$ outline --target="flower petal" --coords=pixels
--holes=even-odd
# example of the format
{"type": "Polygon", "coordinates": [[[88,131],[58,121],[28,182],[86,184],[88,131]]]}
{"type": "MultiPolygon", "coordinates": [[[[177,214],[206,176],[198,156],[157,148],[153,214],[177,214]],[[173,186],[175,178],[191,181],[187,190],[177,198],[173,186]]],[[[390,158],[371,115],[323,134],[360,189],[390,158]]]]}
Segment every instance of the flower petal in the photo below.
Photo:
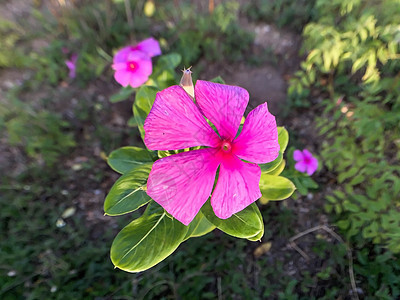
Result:
{"type": "Polygon", "coordinates": [[[129,53],[133,51],[135,49],[131,46],[128,46],[121,49],[115,54],[113,58],[113,62],[114,64],[121,63],[126,63],[129,53]]]}
{"type": "Polygon", "coordinates": [[[220,84],[199,80],[195,84],[195,94],[196,102],[200,108],[205,117],[211,121],[216,127],[220,135],[224,139],[229,139],[232,141],[235,137],[237,132],[244,112],[249,100],[249,95],[247,91],[240,87],[220,84]]]}
{"type": "Polygon", "coordinates": [[[258,165],[244,162],[232,155],[226,155],[222,161],[220,168],[218,180],[211,198],[211,204],[217,217],[224,219],[231,217],[235,213],[239,212],[261,197],[261,193],[259,187],[259,183],[261,174],[261,170],[258,165]]]}
{"type": "Polygon", "coordinates": [[[316,158],[312,157],[310,160],[310,161],[307,166],[307,173],[310,177],[318,168],[318,160],[316,158]]]}
{"type": "Polygon", "coordinates": [[[312,152],[309,152],[306,148],[305,150],[304,148],[303,153],[304,158],[307,158],[311,160],[313,157],[314,156],[310,153],[312,152]]]}
{"type": "Polygon", "coordinates": [[[134,48],[135,50],[139,50],[144,52],[151,57],[156,56],[161,54],[161,50],[158,41],[153,38],[149,38],[147,39],[146,39],[137,44],[134,48]]]}
{"type": "Polygon", "coordinates": [[[128,86],[131,79],[132,73],[126,70],[125,70],[121,69],[123,70],[117,70],[114,75],[115,80],[124,87],[128,86]]]}
{"type": "Polygon", "coordinates": [[[295,150],[293,153],[293,159],[296,161],[300,161],[304,160],[304,156],[302,151],[298,150],[295,150]]]}
{"type": "Polygon", "coordinates": [[[256,163],[265,163],[273,161],[278,157],[280,148],[278,141],[278,132],[275,118],[268,110],[267,103],[265,103],[260,105],[250,112],[243,126],[242,132],[235,140],[233,146],[233,153],[240,158],[256,163]]]}
{"type": "Polygon", "coordinates": [[[215,156],[216,149],[209,148],[180,153],[159,160],[154,163],[148,179],[147,188],[147,194],[165,209],[169,213],[175,218],[187,226],[190,223],[210,196],[215,179],[216,173],[219,163],[215,156]]]}
{"type": "Polygon", "coordinates": [[[209,146],[214,147],[218,146],[220,140],[218,136],[208,124],[195,104],[186,92],[179,86],[172,86],[157,93],[156,99],[150,112],[144,123],[145,137],[144,141],[147,147],[152,150],[175,150],[198,146],[209,146]]]}
{"type": "Polygon", "coordinates": [[[300,161],[295,164],[295,169],[300,172],[305,172],[307,168],[307,165],[303,162],[305,161],[300,161]]]}

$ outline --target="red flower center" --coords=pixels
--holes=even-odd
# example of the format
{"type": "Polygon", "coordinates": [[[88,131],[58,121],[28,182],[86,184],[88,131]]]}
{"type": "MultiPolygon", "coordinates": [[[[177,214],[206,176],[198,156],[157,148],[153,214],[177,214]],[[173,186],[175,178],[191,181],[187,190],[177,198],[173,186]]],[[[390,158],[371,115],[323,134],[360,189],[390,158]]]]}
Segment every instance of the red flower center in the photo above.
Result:
{"type": "Polygon", "coordinates": [[[230,152],[231,152],[232,147],[230,142],[225,140],[223,141],[222,141],[221,145],[221,149],[222,151],[227,153],[230,152]]]}
{"type": "Polygon", "coordinates": [[[133,62],[128,62],[127,64],[128,70],[132,71],[133,70],[136,68],[136,64],[133,62]]]}

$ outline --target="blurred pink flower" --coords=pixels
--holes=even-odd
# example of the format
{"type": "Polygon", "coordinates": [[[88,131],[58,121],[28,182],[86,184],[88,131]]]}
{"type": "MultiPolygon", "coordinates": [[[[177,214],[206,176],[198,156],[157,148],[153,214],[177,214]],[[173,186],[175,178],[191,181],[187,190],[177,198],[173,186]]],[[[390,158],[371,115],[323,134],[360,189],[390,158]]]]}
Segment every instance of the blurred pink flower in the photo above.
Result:
{"type": "Polygon", "coordinates": [[[116,53],[113,59],[113,63],[112,67],[115,71],[114,77],[116,81],[124,87],[129,85],[134,88],[138,87],[147,81],[152,72],[152,64],[151,57],[156,56],[161,54],[161,50],[158,42],[153,38],[149,38],[139,43],[135,46],[128,46],[123,48],[116,53]]]}
{"type": "Polygon", "coordinates": [[[76,54],[72,54],[69,60],[66,60],[65,63],[69,70],[69,77],[72,79],[76,77],[76,62],[77,64],[78,55],[76,54]]]}
{"type": "Polygon", "coordinates": [[[318,160],[306,149],[302,150],[304,151],[296,150],[294,151],[293,156],[294,160],[298,163],[295,164],[295,169],[299,171],[304,173],[305,172],[310,176],[317,170],[318,166],[318,160]]]}
{"type": "Polygon", "coordinates": [[[181,86],[172,86],[158,93],[153,106],[144,124],[146,146],[152,150],[174,150],[205,145],[206,148],[180,153],[163,158],[155,162],[148,178],[147,194],[179,221],[186,225],[190,223],[210,196],[214,185],[217,169],[219,168],[218,180],[211,197],[211,204],[217,217],[225,219],[242,210],[262,196],[259,187],[261,171],[257,164],[270,162],[276,159],[279,153],[278,134],[275,118],[268,110],[267,103],[263,103],[250,112],[244,123],[240,136],[236,137],[242,117],[248,103],[249,95],[245,89],[235,86],[230,86],[198,80],[194,89],[196,104],[181,86]],[[207,122],[206,118],[217,128],[218,135],[207,122]]]}

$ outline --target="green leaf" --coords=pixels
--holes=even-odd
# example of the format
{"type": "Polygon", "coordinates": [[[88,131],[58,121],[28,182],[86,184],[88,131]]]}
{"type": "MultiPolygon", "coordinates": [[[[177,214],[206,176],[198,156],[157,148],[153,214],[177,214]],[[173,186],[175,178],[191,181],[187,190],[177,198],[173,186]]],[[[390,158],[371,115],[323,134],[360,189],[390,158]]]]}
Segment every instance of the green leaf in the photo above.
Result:
{"type": "Polygon", "coordinates": [[[283,159],[283,153],[281,152],[279,152],[279,154],[277,158],[273,161],[265,164],[259,164],[259,165],[261,169],[262,173],[268,173],[274,171],[281,163],[283,159]]]}
{"type": "Polygon", "coordinates": [[[109,156],[107,160],[108,165],[115,171],[121,174],[123,174],[137,167],[147,163],[152,163],[157,157],[151,152],[145,149],[137,147],[129,146],[125,146],[127,147],[122,147],[113,151],[109,156]]]}
{"type": "Polygon", "coordinates": [[[129,86],[121,88],[119,92],[115,94],[110,97],[110,102],[114,103],[122,101],[127,99],[134,93],[135,89],[129,86]]]}
{"type": "Polygon", "coordinates": [[[133,105],[133,109],[134,117],[138,126],[142,138],[144,141],[144,136],[145,134],[143,126],[146,118],[150,111],[154,102],[158,89],[154,87],[150,86],[143,86],[137,91],[135,101],[133,105]]]}
{"type": "Polygon", "coordinates": [[[261,169],[262,173],[270,173],[275,170],[278,166],[282,166],[283,154],[287,147],[289,138],[289,135],[287,131],[284,127],[278,127],[278,142],[280,146],[280,149],[278,157],[273,161],[265,164],[261,164],[259,165],[261,169]]]}
{"type": "Polygon", "coordinates": [[[260,180],[260,189],[264,199],[271,201],[272,200],[282,200],[287,198],[292,195],[296,188],[294,184],[288,179],[284,177],[271,175],[262,173],[260,180]]]}
{"type": "Polygon", "coordinates": [[[225,84],[225,82],[221,76],[218,76],[214,78],[209,81],[216,83],[225,84]]]}
{"type": "Polygon", "coordinates": [[[235,237],[241,238],[245,238],[253,241],[256,236],[258,240],[263,235],[264,231],[264,226],[261,214],[256,204],[254,202],[243,210],[233,215],[227,219],[221,219],[216,216],[212,208],[209,199],[202,208],[201,210],[207,219],[219,229],[224,232],[235,237]]]}
{"type": "Polygon", "coordinates": [[[132,116],[128,121],[127,125],[130,127],[137,127],[138,125],[134,117],[132,116]]]}
{"type": "Polygon", "coordinates": [[[278,127],[278,142],[280,146],[280,152],[282,152],[283,154],[287,147],[289,139],[289,135],[287,130],[283,127],[278,127]]]}
{"type": "Polygon", "coordinates": [[[147,164],[144,164],[121,176],[115,183],[111,189],[105,200],[104,206],[104,210],[107,215],[114,216],[131,212],[148,203],[152,199],[147,194],[145,190],[148,177],[152,167],[152,162],[147,164]]]}
{"type": "Polygon", "coordinates": [[[175,219],[168,217],[166,213],[163,209],[152,202],[142,217],[135,220],[121,230],[114,240],[111,249],[111,260],[115,266],[125,271],[132,272],[140,272],[149,269],[163,260],[173,253],[183,240],[187,232],[188,228],[175,219]]]}
{"type": "Polygon", "coordinates": [[[273,170],[269,172],[264,172],[267,174],[271,175],[276,176],[280,175],[283,171],[286,165],[286,161],[284,160],[282,160],[280,164],[273,170]]]}
{"type": "Polygon", "coordinates": [[[156,65],[154,74],[153,75],[157,77],[158,76],[165,70],[168,69],[174,69],[180,64],[181,60],[181,55],[177,53],[169,53],[171,54],[164,55],[160,57],[159,58],[156,65]]]}
{"type": "Polygon", "coordinates": [[[216,228],[217,227],[208,221],[208,220],[200,210],[199,212],[193,220],[188,226],[188,230],[186,234],[185,239],[186,240],[192,237],[197,237],[202,236],[210,232],[216,228]]]}

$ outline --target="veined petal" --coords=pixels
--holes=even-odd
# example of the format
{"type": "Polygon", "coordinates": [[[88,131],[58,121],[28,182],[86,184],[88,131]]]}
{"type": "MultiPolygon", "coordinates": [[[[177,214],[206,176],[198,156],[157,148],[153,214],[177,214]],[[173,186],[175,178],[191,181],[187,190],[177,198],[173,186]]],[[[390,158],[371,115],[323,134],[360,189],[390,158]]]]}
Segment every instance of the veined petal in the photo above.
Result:
{"type": "Polygon", "coordinates": [[[240,158],[249,161],[256,163],[267,163],[273,161],[278,157],[280,148],[278,141],[278,132],[275,118],[268,110],[267,103],[265,103],[260,105],[250,112],[243,126],[241,134],[234,140],[232,152],[240,158]]]}
{"type": "Polygon", "coordinates": [[[245,163],[233,155],[225,155],[221,163],[218,180],[211,198],[211,204],[217,217],[224,219],[231,217],[235,213],[239,212],[261,197],[261,193],[259,187],[259,183],[261,174],[261,170],[258,165],[250,163],[245,163]]]}
{"type": "Polygon", "coordinates": [[[216,127],[220,135],[224,139],[229,139],[232,141],[235,137],[237,132],[244,112],[249,100],[249,95],[247,91],[240,87],[220,84],[199,80],[195,84],[195,98],[197,103],[205,117],[211,121],[216,127]]]}
{"type": "Polygon", "coordinates": [[[172,86],[157,93],[156,99],[150,112],[144,123],[145,137],[144,141],[147,147],[152,150],[175,150],[198,146],[208,146],[215,147],[219,145],[220,140],[218,136],[208,124],[201,113],[198,108],[186,92],[179,86],[172,86]]]}
{"type": "Polygon", "coordinates": [[[148,179],[147,188],[147,194],[175,218],[187,226],[197,214],[202,206],[207,200],[211,193],[215,179],[216,173],[219,163],[215,156],[216,149],[209,148],[180,153],[159,160],[154,163],[148,179]]]}
{"type": "Polygon", "coordinates": [[[161,50],[158,41],[153,38],[149,38],[147,39],[146,39],[137,44],[134,48],[135,50],[139,50],[144,52],[148,54],[147,55],[151,57],[156,56],[161,54],[161,50]]]}

